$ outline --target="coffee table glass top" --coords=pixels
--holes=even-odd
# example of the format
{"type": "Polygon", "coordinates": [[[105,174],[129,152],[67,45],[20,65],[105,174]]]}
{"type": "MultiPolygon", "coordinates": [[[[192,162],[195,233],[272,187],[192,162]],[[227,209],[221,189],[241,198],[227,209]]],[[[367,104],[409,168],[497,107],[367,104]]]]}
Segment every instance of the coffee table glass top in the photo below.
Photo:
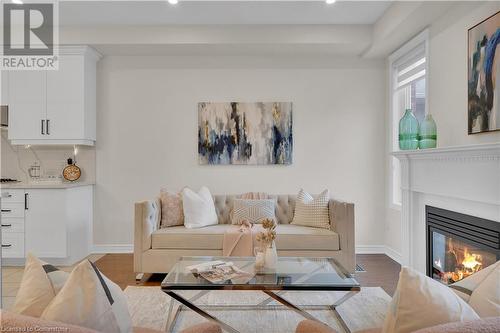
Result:
{"type": "Polygon", "coordinates": [[[211,256],[209,257],[181,257],[161,284],[163,290],[181,290],[192,289],[197,290],[206,289],[210,290],[225,289],[255,290],[359,290],[359,283],[335,260],[331,258],[278,257],[277,268],[273,271],[264,271],[255,273],[255,257],[219,257],[211,256]],[[221,283],[214,284],[205,279],[190,272],[186,267],[215,260],[219,260],[232,263],[242,270],[256,275],[248,281],[233,281],[229,280],[221,283]]]}

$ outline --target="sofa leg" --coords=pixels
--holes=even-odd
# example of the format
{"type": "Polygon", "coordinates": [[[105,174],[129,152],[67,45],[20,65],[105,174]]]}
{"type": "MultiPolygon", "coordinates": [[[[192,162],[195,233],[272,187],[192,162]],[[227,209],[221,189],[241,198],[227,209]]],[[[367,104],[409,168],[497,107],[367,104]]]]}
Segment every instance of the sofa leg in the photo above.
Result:
{"type": "Polygon", "coordinates": [[[150,273],[138,273],[136,276],[136,284],[141,284],[147,281],[153,275],[150,273]]]}

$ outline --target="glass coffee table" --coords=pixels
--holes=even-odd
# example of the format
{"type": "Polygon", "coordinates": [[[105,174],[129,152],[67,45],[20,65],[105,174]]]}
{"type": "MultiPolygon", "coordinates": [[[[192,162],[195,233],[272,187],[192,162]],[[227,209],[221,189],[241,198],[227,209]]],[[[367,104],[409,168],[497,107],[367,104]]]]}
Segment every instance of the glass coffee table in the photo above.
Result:
{"type": "MultiPolygon", "coordinates": [[[[242,283],[227,281],[220,283],[212,283],[200,276],[196,276],[186,268],[189,266],[219,260],[232,263],[242,270],[251,273],[255,273],[255,257],[181,257],[161,283],[161,289],[172,298],[182,304],[174,311],[174,302],[170,302],[167,325],[167,331],[170,332],[174,327],[177,316],[184,306],[194,311],[205,318],[218,324],[227,332],[240,333],[237,329],[220,320],[207,312],[210,306],[196,306],[195,301],[213,290],[236,290],[261,291],[270,297],[265,300],[253,306],[258,309],[264,309],[274,300],[310,320],[320,321],[299,306],[292,303],[282,296],[286,291],[346,291],[345,295],[331,305],[316,306],[316,309],[332,310],[338,321],[346,332],[351,332],[336,308],[360,290],[360,285],[337,261],[331,258],[279,257],[276,269],[272,271],[262,271],[257,273],[248,282],[242,283]],[[187,290],[200,291],[187,299],[178,292],[187,290]]],[[[234,304],[226,306],[234,308],[234,304]]]]}

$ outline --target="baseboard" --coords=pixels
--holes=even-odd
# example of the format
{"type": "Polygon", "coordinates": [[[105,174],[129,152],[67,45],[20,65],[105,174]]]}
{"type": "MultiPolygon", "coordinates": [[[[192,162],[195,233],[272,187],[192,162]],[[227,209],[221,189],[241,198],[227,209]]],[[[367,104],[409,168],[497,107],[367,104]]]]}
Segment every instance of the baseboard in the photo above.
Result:
{"type": "Polygon", "coordinates": [[[385,245],[385,250],[386,250],[385,254],[393,260],[400,264],[401,264],[402,260],[402,255],[398,252],[390,247],[386,246],[385,245]]]}
{"type": "Polygon", "coordinates": [[[383,245],[358,245],[355,250],[356,254],[385,254],[385,246],[383,245]]]}
{"type": "Polygon", "coordinates": [[[381,245],[358,245],[360,246],[356,246],[356,254],[384,254],[391,258],[393,260],[399,263],[401,263],[401,259],[402,257],[400,253],[391,248],[387,246],[381,245]]]}
{"type": "Polygon", "coordinates": [[[118,253],[133,253],[133,245],[131,244],[94,244],[93,247],[92,253],[97,254],[118,253]]]}

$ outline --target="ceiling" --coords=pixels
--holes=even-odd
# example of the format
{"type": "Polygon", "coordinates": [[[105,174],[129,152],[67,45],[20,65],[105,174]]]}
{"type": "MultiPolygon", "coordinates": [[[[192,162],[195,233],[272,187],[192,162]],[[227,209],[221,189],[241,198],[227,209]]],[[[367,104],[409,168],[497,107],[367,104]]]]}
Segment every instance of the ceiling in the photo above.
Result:
{"type": "Polygon", "coordinates": [[[164,0],[156,1],[61,1],[59,7],[60,26],[110,26],[125,25],[129,26],[144,25],[155,25],[230,24],[288,24],[292,25],[309,24],[373,24],[379,19],[391,4],[391,1],[341,1],[328,5],[323,0],[297,1],[193,1],[179,0],[179,4],[173,5],[164,0]]]}

